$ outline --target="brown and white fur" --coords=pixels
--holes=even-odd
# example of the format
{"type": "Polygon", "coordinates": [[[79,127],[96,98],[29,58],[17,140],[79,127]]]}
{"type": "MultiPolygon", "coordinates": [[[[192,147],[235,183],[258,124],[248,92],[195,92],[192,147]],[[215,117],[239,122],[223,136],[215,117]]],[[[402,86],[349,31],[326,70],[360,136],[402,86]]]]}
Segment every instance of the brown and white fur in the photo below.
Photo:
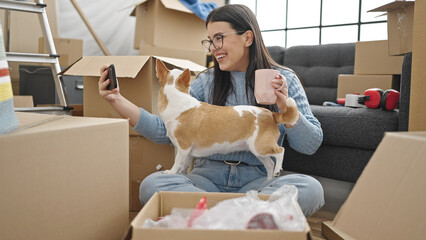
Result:
{"type": "Polygon", "coordinates": [[[159,94],[159,109],[160,115],[165,124],[167,131],[167,135],[177,149],[177,153],[174,164],[170,170],[166,170],[165,173],[179,173],[186,172],[191,162],[192,157],[203,157],[218,153],[227,153],[247,150],[254,154],[264,165],[267,171],[267,179],[279,175],[283,160],[284,148],[278,145],[279,131],[277,124],[286,123],[292,124],[296,122],[298,117],[298,108],[292,97],[287,100],[287,111],[283,113],[273,113],[267,109],[254,106],[236,106],[230,107],[218,106],[199,101],[189,94],[190,86],[190,73],[188,69],[183,71],[176,69],[168,70],[162,62],[157,59],[156,70],[161,86],[159,94]],[[271,155],[276,159],[275,168],[271,155]]]}

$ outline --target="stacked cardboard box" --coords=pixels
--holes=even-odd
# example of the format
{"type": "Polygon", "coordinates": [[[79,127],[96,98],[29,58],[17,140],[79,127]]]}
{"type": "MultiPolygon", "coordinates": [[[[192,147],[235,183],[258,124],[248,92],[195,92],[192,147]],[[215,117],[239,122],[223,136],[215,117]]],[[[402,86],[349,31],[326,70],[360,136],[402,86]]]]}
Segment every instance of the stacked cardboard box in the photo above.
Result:
{"type": "Polygon", "coordinates": [[[372,10],[376,12],[386,12],[388,17],[388,23],[389,55],[403,55],[413,51],[412,60],[412,69],[410,95],[409,131],[413,131],[426,130],[426,111],[423,110],[426,103],[426,95],[423,93],[426,86],[424,79],[425,74],[425,53],[426,46],[424,40],[426,36],[425,28],[426,18],[424,13],[426,8],[423,1],[395,1],[372,10]]]}
{"type": "Polygon", "coordinates": [[[88,118],[17,112],[21,127],[9,135],[0,135],[0,239],[119,239],[127,228],[128,222],[128,122],[122,119],[88,118]]]}
{"type": "Polygon", "coordinates": [[[402,67],[403,56],[389,56],[388,51],[388,40],[383,40],[381,41],[375,41],[357,42],[356,45],[355,54],[354,75],[342,74],[338,76],[338,81],[337,98],[345,98],[346,94],[352,94],[357,93],[363,95],[364,91],[370,88],[380,88],[384,90],[391,89],[399,90],[400,78],[402,67]]]}
{"type": "Polygon", "coordinates": [[[338,79],[338,98],[344,98],[346,94],[355,93],[363,94],[366,89],[375,87],[385,90],[390,88],[399,90],[399,82],[398,78],[401,73],[402,65],[403,55],[412,51],[414,19],[414,1],[394,1],[369,11],[370,12],[387,12],[387,20],[388,37],[388,41],[357,42],[356,49],[354,75],[340,75],[338,79]]]}
{"type": "MultiPolygon", "coordinates": [[[[63,72],[64,75],[70,75],[83,76],[84,80],[84,100],[83,115],[93,117],[105,117],[120,118],[120,115],[112,108],[110,104],[101,97],[98,92],[98,84],[101,66],[113,63],[116,69],[116,74],[119,82],[120,94],[136,105],[154,114],[158,114],[158,93],[160,86],[155,71],[155,66],[156,58],[161,59],[170,69],[175,68],[185,69],[189,68],[193,77],[199,72],[206,68],[190,61],[186,60],[162,57],[144,56],[85,56],[63,72]]],[[[174,148],[170,145],[165,144],[161,145],[153,143],[130,128],[130,170],[129,182],[130,188],[130,211],[139,211],[142,207],[139,201],[139,187],[140,183],[145,177],[154,172],[160,170],[170,169],[173,163],[174,157],[174,148]]]]}
{"type": "Polygon", "coordinates": [[[204,21],[198,17],[179,1],[159,0],[143,0],[131,6],[134,9],[130,15],[136,17],[136,23],[134,45],[135,48],[140,50],[140,55],[152,55],[187,59],[206,67],[206,55],[201,46],[201,40],[206,38],[206,30],[204,21]]]}
{"type": "Polygon", "coordinates": [[[368,12],[387,12],[387,25],[388,37],[389,55],[394,56],[399,55],[403,55],[407,53],[412,52],[413,38],[414,18],[414,9],[415,1],[394,1],[374,9],[373,9],[368,12]]]}
{"type": "MultiPolygon", "coordinates": [[[[58,38],[57,38],[55,36],[53,39],[57,54],[61,56],[59,58],[60,66],[66,67],[70,65],[79,59],[83,56],[83,40],[81,39],[58,38]]],[[[44,38],[39,38],[39,43],[38,52],[41,53],[48,53],[48,51],[45,43],[44,38]]]]}

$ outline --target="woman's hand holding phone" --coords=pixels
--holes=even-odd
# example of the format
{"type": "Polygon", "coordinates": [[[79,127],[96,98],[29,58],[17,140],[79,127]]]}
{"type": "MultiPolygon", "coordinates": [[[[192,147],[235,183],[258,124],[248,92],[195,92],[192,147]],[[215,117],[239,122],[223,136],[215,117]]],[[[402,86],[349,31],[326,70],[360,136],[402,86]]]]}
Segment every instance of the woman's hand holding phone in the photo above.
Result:
{"type": "Polygon", "coordinates": [[[118,81],[116,77],[114,65],[112,64],[110,65],[106,65],[102,67],[101,67],[100,71],[101,75],[98,84],[99,94],[106,100],[111,103],[115,102],[118,99],[119,95],[119,88],[118,81]]]}

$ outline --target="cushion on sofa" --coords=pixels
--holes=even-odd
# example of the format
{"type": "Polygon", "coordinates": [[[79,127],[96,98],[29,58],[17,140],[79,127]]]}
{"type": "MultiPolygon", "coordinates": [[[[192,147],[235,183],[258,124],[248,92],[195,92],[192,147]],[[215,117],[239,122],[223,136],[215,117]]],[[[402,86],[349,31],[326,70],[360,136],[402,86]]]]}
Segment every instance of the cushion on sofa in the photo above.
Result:
{"type": "Polygon", "coordinates": [[[324,101],[336,101],[337,95],[337,78],[338,74],[353,74],[354,67],[355,43],[345,43],[343,44],[332,44],[308,46],[294,46],[286,49],[276,46],[268,47],[268,51],[276,62],[292,69],[297,73],[303,84],[310,104],[317,105],[322,105],[324,101]]]}
{"type": "Polygon", "coordinates": [[[383,137],[385,132],[398,130],[398,111],[386,111],[379,109],[356,108],[346,107],[331,107],[311,105],[311,109],[314,115],[320,122],[324,133],[323,144],[338,146],[349,146],[355,148],[361,148],[370,150],[374,150],[378,145],[383,137]]]}
{"type": "Polygon", "coordinates": [[[285,48],[278,46],[270,46],[266,48],[269,50],[268,51],[270,54],[273,60],[278,63],[278,64],[283,65],[284,61],[285,52],[285,48]]]}

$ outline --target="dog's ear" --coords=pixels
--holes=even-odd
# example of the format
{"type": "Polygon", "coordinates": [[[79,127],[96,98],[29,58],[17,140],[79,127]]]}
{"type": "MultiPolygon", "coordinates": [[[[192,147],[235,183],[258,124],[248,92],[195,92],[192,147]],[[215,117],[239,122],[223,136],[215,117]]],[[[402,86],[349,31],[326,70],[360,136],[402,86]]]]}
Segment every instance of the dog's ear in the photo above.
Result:
{"type": "Polygon", "coordinates": [[[182,83],[185,87],[189,87],[190,85],[190,73],[189,69],[187,69],[179,76],[178,81],[182,83]]]}
{"type": "Polygon", "coordinates": [[[166,79],[167,75],[168,75],[169,71],[161,60],[157,58],[156,61],[156,75],[159,80],[166,79]]]}

